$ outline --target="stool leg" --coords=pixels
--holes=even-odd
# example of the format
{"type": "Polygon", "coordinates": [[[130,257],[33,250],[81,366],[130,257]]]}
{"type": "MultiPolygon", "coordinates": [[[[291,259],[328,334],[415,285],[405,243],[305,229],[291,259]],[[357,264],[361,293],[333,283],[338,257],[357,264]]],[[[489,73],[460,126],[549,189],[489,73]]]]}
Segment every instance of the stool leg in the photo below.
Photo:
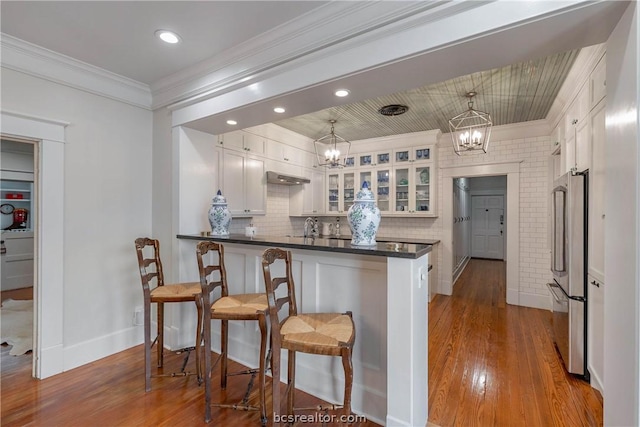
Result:
{"type": "Polygon", "coordinates": [[[228,320],[221,320],[221,374],[221,388],[226,390],[227,382],[227,358],[228,336],[228,320]]]}
{"type": "Polygon", "coordinates": [[[158,349],[157,347],[158,356],[157,367],[162,369],[163,365],[163,356],[164,342],[163,338],[164,326],[164,303],[159,302],[157,305],[157,317],[158,349]]]}
{"type": "Polygon", "coordinates": [[[202,305],[199,299],[201,297],[197,296],[196,299],[197,314],[198,318],[197,325],[195,343],[195,347],[196,371],[198,384],[202,383],[201,363],[200,358],[201,353],[201,349],[203,321],[203,312],[202,305]]]}
{"type": "Polygon", "coordinates": [[[203,310],[203,329],[204,341],[203,339],[204,365],[205,365],[203,374],[205,387],[205,422],[207,423],[211,421],[211,369],[212,371],[211,362],[211,327],[210,310],[208,307],[203,310]]]}
{"type": "Polygon", "coordinates": [[[272,328],[271,339],[271,360],[272,382],[272,405],[269,419],[270,425],[279,425],[280,423],[275,423],[275,415],[281,415],[280,388],[280,362],[281,350],[279,337],[273,338],[273,330],[272,328]]]}
{"type": "Polygon", "coordinates": [[[345,380],[344,400],[343,409],[343,413],[347,418],[351,413],[351,395],[353,379],[352,356],[352,349],[347,347],[342,348],[342,362],[344,370],[345,380]]]}
{"type": "Polygon", "coordinates": [[[294,414],[295,387],[295,373],[296,353],[290,349],[288,352],[288,384],[287,407],[287,414],[294,414]]]}
{"type": "Polygon", "coordinates": [[[262,425],[266,425],[267,419],[266,412],[265,383],[265,372],[266,368],[265,363],[267,339],[267,324],[265,315],[260,315],[258,319],[261,335],[260,348],[259,385],[260,405],[261,421],[262,425]]]}
{"type": "Polygon", "coordinates": [[[151,390],[151,342],[150,331],[151,327],[150,314],[150,301],[145,297],[144,316],[144,335],[145,357],[145,391],[147,392],[151,390]]]}

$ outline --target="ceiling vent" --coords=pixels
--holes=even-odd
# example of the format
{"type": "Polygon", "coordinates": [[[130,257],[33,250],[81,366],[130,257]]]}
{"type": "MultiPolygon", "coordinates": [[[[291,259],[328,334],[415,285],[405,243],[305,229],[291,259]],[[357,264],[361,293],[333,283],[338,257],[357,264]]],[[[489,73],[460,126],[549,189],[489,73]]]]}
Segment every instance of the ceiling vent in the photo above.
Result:
{"type": "Polygon", "coordinates": [[[379,113],[385,116],[397,116],[406,113],[409,109],[409,107],[405,105],[395,104],[390,104],[392,105],[388,105],[381,107],[378,111],[379,113]]]}

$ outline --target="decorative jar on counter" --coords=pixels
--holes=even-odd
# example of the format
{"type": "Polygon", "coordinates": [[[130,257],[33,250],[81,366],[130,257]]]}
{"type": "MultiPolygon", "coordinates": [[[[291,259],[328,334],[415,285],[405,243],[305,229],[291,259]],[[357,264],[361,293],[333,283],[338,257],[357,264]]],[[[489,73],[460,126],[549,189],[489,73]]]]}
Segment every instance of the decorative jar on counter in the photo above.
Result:
{"type": "Polygon", "coordinates": [[[349,209],[347,215],[347,219],[351,230],[352,236],[351,244],[357,246],[373,246],[377,244],[375,239],[381,218],[380,209],[376,206],[374,196],[368,187],[367,183],[364,182],[361,189],[355,196],[354,203],[349,209]]]}
{"type": "Polygon", "coordinates": [[[226,199],[222,194],[220,190],[218,190],[217,194],[212,200],[212,205],[209,211],[208,216],[212,231],[212,235],[217,236],[229,236],[229,228],[232,217],[227,205],[226,199]]]}

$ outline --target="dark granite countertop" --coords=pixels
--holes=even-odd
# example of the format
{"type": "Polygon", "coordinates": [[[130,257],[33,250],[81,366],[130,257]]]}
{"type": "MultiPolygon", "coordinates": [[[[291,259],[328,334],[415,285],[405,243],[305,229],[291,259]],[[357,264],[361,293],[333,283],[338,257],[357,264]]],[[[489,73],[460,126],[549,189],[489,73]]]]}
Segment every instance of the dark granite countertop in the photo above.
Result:
{"type": "Polygon", "coordinates": [[[227,237],[217,236],[202,236],[198,234],[189,235],[177,234],[178,239],[203,240],[260,246],[275,246],[284,248],[310,250],[328,252],[343,253],[376,256],[415,259],[419,258],[432,250],[432,245],[439,242],[438,240],[422,240],[418,243],[379,241],[376,246],[368,247],[352,246],[349,241],[341,238],[310,238],[286,236],[257,236],[253,238],[238,234],[233,234],[227,237]]]}

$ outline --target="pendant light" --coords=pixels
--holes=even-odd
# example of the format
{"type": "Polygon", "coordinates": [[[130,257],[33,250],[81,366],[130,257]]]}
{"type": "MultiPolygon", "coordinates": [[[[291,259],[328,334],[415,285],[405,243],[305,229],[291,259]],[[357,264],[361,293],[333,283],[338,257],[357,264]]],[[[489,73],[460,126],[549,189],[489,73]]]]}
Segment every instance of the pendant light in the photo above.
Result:
{"type": "Polygon", "coordinates": [[[478,93],[471,91],[465,95],[468,99],[468,110],[456,116],[449,120],[449,126],[454,150],[457,155],[481,150],[485,153],[487,152],[492,123],[489,113],[476,110],[473,107],[473,98],[478,93]]]}
{"type": "Polygon", "coordinates": [[[333,119],[328,121],[331,123],[331,128],[330,133],[314,141],[314,145],[317,157],[318,165],[330,168],[339,168],[344,167],[345,159],[348,157],[351,143],[338,135],[335,134],[334,127],[336,120],[333,119]]]}

